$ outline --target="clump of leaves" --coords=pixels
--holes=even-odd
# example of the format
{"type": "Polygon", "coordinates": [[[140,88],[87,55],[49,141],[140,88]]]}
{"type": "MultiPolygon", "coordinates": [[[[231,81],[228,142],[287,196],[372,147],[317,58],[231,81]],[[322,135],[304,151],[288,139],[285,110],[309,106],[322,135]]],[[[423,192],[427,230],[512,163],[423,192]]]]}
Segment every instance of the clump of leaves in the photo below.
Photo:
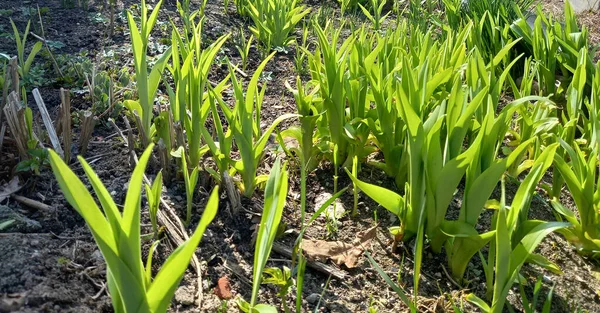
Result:
{"type": "Polygon", "coordinates": [[[207,227],[216,215],[219,199],[218,186],[214,189],[209,199],[205,210],[196,230],[190,238],[175,250],[165,262],[156,277],[152,278],[152,254],[157,244],[152,245],[145,267],[142,261],[140,230],[140,213],[142,182],[145,169],[152,152],[153,144],[150,144],[140,159],[132,174],[122,213],[120,212],[108,191],[88,164],[83,158],[79,159],[103,209],[97,206],[96,202],[86,187],[55,151],[49,151],[51,166],[66,199],[85,220],[107,264],[107,284],[114,310],[118,313],[135,312],[150,312],[161,313],[167,311],[172,298],[202,236],[207,227]]]}
{"type": "Polygon", "coordinates": [[[18,163],[16,169],[17,172],[32,172],[36,175],[40,175],[40,168],[44,166],[49,166],[49,159],[48,150],[40,148],[30,149],[28,151],[29,159],[26,159],[18,163]]]}

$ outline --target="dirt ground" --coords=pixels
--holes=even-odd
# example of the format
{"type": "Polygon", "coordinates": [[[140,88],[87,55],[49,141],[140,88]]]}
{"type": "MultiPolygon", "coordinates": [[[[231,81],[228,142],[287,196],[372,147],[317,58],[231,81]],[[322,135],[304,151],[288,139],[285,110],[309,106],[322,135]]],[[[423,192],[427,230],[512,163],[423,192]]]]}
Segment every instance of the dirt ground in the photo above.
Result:
{"type": "MultiPolygon", "coordinates": [[[[21,188],[17,194],[47,204],[47,209],[33,208],[10,198],[0,204],[0,220],[7,216],[18,220],[0,235],[0,312],[113,312],[104,284],[106,271],[104,263],[83,220],[66,203],[49,168],[45,167],[38,176],[20,174],[21,188]]],[[[224,304],[213,291],[220,277],[228,277],[234,295],[249,299],[252,279],[253,247],[251,240],[254,224],[262,209],[262,194],[258,191],[252,199],[244,199],[242,213],[233,217],[226,211],[227,199],[222,197],[218,215],[208,229],[196,253],[202,264],[202,301],[195,300],[197,276],[189,269],[175,295],[170,312],[216,312],[225,305],[229,312],[238,312],[234,299],[224,304]]],[[[105,18],[108,10],[102,10],[102,1],[90,1],[87,9],[75,5],[71,8],[64,8],[60,0],[34,0],[28,1],[0,0],[0,9],[13,11],[9,14],[0,14],[0,32],[12,32],[9,16],[22,31],[31,16],[33,24],[37,23],[37,6],[47,9],[43,17],[46,39],[65,43],[54,53],[68,56],[84,52],[94,61],[117,67],[132,66],[125,19],[117,14],[115,34],[109,39],[105,18]]],[[[345,275],[344,279],[333,278],[326,287],[329,275],[310,268],[306,271],[303,306],[306,312],[313,312],[318,305],[318,312],[367,312],[372,307],[381,312],[403,312],[407,309],[364,258],[356,269],[339,268],[345,275]]],[[[596,263],[577,254],[560,235],[553,234],[544,241],[538,251],[561,267],[564,274],[554,274],[531,265],[524,266],[523,275],[530,283],[543,274],[543,296],[555,285],[552,312],[600,311],[600,269],[596,263]]],[[[344,216],[339,222],[337,233],[330,235],[324,218],[318,218],[306,235],[316,239],[334,239],[351,243],[357,232],[379,223],[379,231],[371,251],[374,258],[391,277],[399,277],[406,291],[412,288],[413,242],[406,242],[394,252],[386,228],[396,223],[384,209],[361,194],[357,217],[344,216]]],[[[419,295],[421,312],[452,312],[451,300],[460,305],[462,296],[470,291],[484,297],[485,283],[479,261],[473,258],[466,274],[473,282],[464,289],[458,288],[445,272],[446,256],[426,252],[419,295]]],[[[106,121],[102,120],[96,128],[86,157],[117,203],[123,203],[130,171],[127,148],[106,121]]],[[[284,88],[284,81],[295,81],[294,52],[292,47],[287,53],[278,53],[265,70],[271,76],[263,108],[263,120],[268,123],[283,113],[296,111],[293,96],[284,88]]],[[[226,13],[221,0],[208,0],[205,35],[209,42],[228,32],[234,32],[250,23],[238,17],[233,6],[226,13]]],[[[289,199],[283,221],[292,232],[277,241],[290,248],[299,228],[299,173],[291,172],[289,199]]],[[[320,194],[334,191],[331,165],[324,164],[309,175],[309,211],[320,194]]],[[[0,153],[0,186],[5,185],[13,175],[17,160],[17,150],[7,141],[0,153]]],[[[168,183],[164,198],[182,217],[185,213],[185,188],[181,178],[168,183]]],[[[194,215],[189,229],[195,229],[213,183],[206,174],[200,181],[200,191],[194,198],[194,215]]],[[[55,82],[40,88],[51,113],[56,116],[61,84],[55,82]]],[[[393,181],[377,170],[365,167],[360,178],[394,189],[393,181]]],[[[599,16],[588,12],[581,17],[582,23],[589,25],[593,43],[600,42],[599,16]]],[[[555,219],[547,202],[537,199],[532,205],[531,214],[540,219],[555,219]]],[[[263,285],[259,301],[280,306],[276,288],[263,285]]],[[[163,22],[172,17],[179,24],[174,0],[166,0],[159,18],[163,22]]],[[[155,255],[155,271],[172,248],[164,241],[155,255]]],[[[290,258],[273,252],[269,266],[290,266],[290,258]]],[[[236,63],[240,58],[234,45],[229,41],[221,53],[236,63]]],[[[225,77],[228,67],[216,64],[209,77],[217,82],[225,77]]],[[[72,96],[74,109],[89,108],[88,98],[80,94],[72,96]]],[[[522,309],[518,288],[513,288],[508,299],[517,311],[522,309]]],[[[15,55],[14,42],[2,36],[0,51],[15,55]]],[[[247,73],[252,73],[260,61],[260,53],[253,47],[247,73]]],[[[314,12],[321,6],[338,8],[334,1],[308,1],[314,12]]],[[[559,14],[562,0],[552,0],[544,3],[546,9],[559,14]]],[[[153,37],[162,38],[170,35],[167,26],[158,25],[153,37]]],[[[147,211],[144,207],[142,234],[151,232],[147,211]]],[[[349,209],[353,204],[352,193],[346,193],[340,200],[349,209]]],[[[119,1],[119,11],[129,8],[138,1],[119,1]]],[[[273,145],[264,163],[271,164],[277,152],[273,145]]],[[[84,173],[76,161],[70,165],[81,178],[84,173]]],[[[344,174],[338,184],[343,187],[352,184],[344,174]]],[[[477,312],[475,308],[462,300],[465,312],[477,312]]],[[[152,178],[158,169],[150,168],[146,174],[152,178]]]]}

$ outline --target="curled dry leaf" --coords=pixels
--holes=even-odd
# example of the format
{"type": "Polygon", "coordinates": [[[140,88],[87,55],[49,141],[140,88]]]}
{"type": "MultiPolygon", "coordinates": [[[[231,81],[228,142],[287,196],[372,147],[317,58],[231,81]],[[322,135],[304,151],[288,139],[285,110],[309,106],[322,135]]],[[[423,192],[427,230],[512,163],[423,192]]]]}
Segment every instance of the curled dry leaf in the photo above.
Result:
{"type": "Polygon", "coordinates": [[[214,289],[214,293],[222,300],[227,300],[232,298],[232,295],[230,282],[227,276],[222,276],[218,281],[217,285],[214,289]]]}
{"type": "Polygon", "coordinates": [[[376,236],[377,230],[377,225],[364,231],[359,232],[355,240],[351,243],[347,243],[339,241],[329,241],[304,239],[302,242],[302,248],[308,257],[313,259],[322,260],[330,259],[339,265],[344,264],[349,268],[354,268],[358,266],[358,261],[364,250],[376,236]]]}
{"type": "Polygon", "coordinates": [[[19,179],[16,175],[11,181],[4,186],[0,188],[0,202],[4,201],[5,199],[9,197],[14,193],[20,190],[21,186],[19,184],[19,179]]]}

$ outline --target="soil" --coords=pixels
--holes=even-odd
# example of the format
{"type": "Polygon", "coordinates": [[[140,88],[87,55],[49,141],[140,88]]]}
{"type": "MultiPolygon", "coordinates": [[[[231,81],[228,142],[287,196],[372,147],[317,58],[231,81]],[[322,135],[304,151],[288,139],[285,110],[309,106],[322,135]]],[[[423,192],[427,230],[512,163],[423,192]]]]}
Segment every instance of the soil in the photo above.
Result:
{"type": "MultiPolygon", "coordinates": [[[[104,262],[83,220],[65,201],[49,168],[43,167],[39,176],[19,174],[23,186],[16,194],[48,204],[48,209],[36,209],[9,198],[0,205],[20,217],[19,221],[0,234],[0,312],[113,312],[105,286],[106,271],[104,262]]],[[[196,253],[202,264],[202,301],[198,304],[195,299],[197,278],[192,270],[188,270],[174,298],[170,312],[238,312],[235,300],[222,302],[213,290],[221,278],[228,277],[234,297],[250,298],[253,260],[253,228],[262,209],[262,193],[258,192],[250,199],[243,199],[243,212],[232,217],[227,208],[227,199],[222,197],[218,215],[208,229],[196,253]]],[[[108,12],[101,1],[89,1],[89,7],[64,7],[61,0],[34,0],[28,1],[0,0],[0,9],[12,10],[11,17],[20,30],[24,29],[28,19],[32,15],[32,32],[41,31],[35,15],[22,13],[44,8],[43,18],[46,39],[65,43],[64,47],[54,50],[55,54],[75,54],[86,52],[89,58],[118,67],[132,65],[125,19],[117,13],[114,36],[109,38],[106,22],[98,22],[99,17],[107,18],[108,12]],[[115,56],[106,58],[107,51],[114,51],[115,56]]],[[[363,256],[357,269],[340,268],[347,276],[341,281],[308,267],[305,278],[303,307],[306,312],[366,312],[372,307],[381,312],[404,312],[408,309],[363,256]]],[[[572,312],[578,309],[600,313],[600,279],[598,264],[576,253],[561,235],[551,234],[536,251],[559,265],[564,274],[554,274],[533,265],[525,265],[522,276],[533,284],[538,276],[543,276],[542,298],[554,286],[552,312],[572,312]]],[[[394,251],[386,228],[397,224],[395,218],[365,195],[360,195],[357,216],[340,218],[336,233],[329,233],[326,219],[320,216],[309,229],[306,237],[352,242],[358,232],[379,223],[380,230],[371,250],[372,256],[389,276],[399,278],[405,290],[412,290],[414,241],[404,242],[394,251]]],[[[437,255],[426,249],[419,293],[420,312],[453,312],[452,303],[463,306],[466,313],[479,311],[462,298],[471,291],[481,297],[485,295],[485,281],[478,258],[473,258],[466,275],[473,282],[464,289],[456,286],[446,273],[446,258],[444,253],[437,255]]],[[[117,203],[123,203],[131,170],[127,147],[103,119],[95,129],[86,157],[117,203]]],[[[295,82],[294,47],[287,52],[278,53],[265,70],[270,76],[262,114],[265,127],[283,113],[295,113],[295,103],[292,95],[284,88],[284,82],[295,82]]],[[[225,11],[221,0],[208,0],[205,34],[207,43],[250,23],[237,15],[233,6],[225,11]]],[[[308,176],[308,200],[310,213],[317,197],[325,192],[333,193],[333,167],[326,162],[308,176]]],[[[289,230],[299,231],[299,173],[291,172],[290,190],[283,220],[289,230]]],[[[18,155],[14,146],[7,142],[0,152],[0,187],[15,174],[18,155]]],[[[185,188],[182,180],[176,178],[167,184],[164,198],[181,216],[185,216],[185,188]]],[[[204,175],[194,202],[194,214],[189,230],[195,229],[210,190],[215,183],[204,175]]],[[[366,166],[360,174],[361,179],[395,190],[394,182],[378,170],[366,166]]],[[[59,84],[52,84],[39,88],[53,117],[57,114],[59,84]]],[[[532,217],[548,220],[555,219],[545,200],[536,198],[531,207],[532,217]]],[[[281,306],[276,290],[271,286],[262,286],[260,302],[281,306]]],[[[159,17],[164,22],[170,17],[178,24],[175,0],[166,0],[159,17]]],[[[173,249],[165,239],[155,254],[155,272],[173,249]]],[[[240,57],[233,43],[229,40],[221,53],[237,63],[240,57]]],[[[289,258],[273,252],[268,266],[291,266],[289,258]]],[[[252,74],[261,60],[259,51],[253,46],[247,73],[252,74]]],[[[213,82],[225,78],[227,66],[215,65],[209,76],[213,82]]],[[[267,173],[277,154],[276,145],[272,145],[260,172],[267,173]]],[[[517,311],[522,310],[518,287],[514,287],[508,299],[517,311]]],[[[74,94],[73,105],[77,110],[90,108],[89,99],[74,94]]],[[[339,9],[335,2],[307,1],[315,12],[321,7],[339,9]]],[[[2,39],[0,43],[0,51],[15,55],[13,41],[2,39]]],[[[7,15],[0,15],[0,32],[12,32],[7,15]]],[[[151,232],[147,210],[143,208],[142,234],[151,232]]],[[[159,25],[153,36],[158,39],[170,35],[168,27],[159,25]]],[[[340,201],[349,211],[353,205],[352,192],[347,192],[340,201]]],[[[118,2],[118,13],[131,7],[138,1],[128,0],[118,2]]],[[[290,247],[295,238],[293,231],[277,241],[290,247]]],[[[70,166],[80,178],[84,172],[76,161],[70,166]]],[[[351,181],[342,174],[339,187],[351,186],[351,181]]],[[[600,30],[591,29],[592,41],[598,42],[600,30]]],[[[152,179],[158,170],[151,166],[146,174],[152,179]]],[[[552,0],[544,4],[553,10],[559,0],[552,0]]],[[[291,307],[296,298],[293,290],[288,301],[291,307]]],[[[461,189],[454,204],[459,205],[461,189]]],[[[143,246],[146,254],[149,241],[143,246]]]]}

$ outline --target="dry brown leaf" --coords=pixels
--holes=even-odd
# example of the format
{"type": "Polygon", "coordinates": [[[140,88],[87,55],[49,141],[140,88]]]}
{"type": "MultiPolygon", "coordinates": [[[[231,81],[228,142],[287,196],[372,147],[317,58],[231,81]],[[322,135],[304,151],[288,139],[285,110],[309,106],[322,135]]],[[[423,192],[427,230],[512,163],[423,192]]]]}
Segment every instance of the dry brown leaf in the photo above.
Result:
{"type": "Polygon", "coordinates": [[[19,179],[16,175],[10,182],[1,188],[0,189],[0,202],[4,201],[5,199],[9,197],[14,193],[20,190],[21,186],[19,184],[19,179]]]}
{"type": "Polygon", "coordinates": [[[330,259],[339,265],[344,264],[349,268],[354,268],[358,266],[359,259],[367,245],[375,238],[377,231],[377,225],[373,227],[358,233],[356,239],[351,243],[347,243],[339,241],[329,241],[304,239],[302,242],[302,248],[309,258],[321,260],[330,259]]]}

